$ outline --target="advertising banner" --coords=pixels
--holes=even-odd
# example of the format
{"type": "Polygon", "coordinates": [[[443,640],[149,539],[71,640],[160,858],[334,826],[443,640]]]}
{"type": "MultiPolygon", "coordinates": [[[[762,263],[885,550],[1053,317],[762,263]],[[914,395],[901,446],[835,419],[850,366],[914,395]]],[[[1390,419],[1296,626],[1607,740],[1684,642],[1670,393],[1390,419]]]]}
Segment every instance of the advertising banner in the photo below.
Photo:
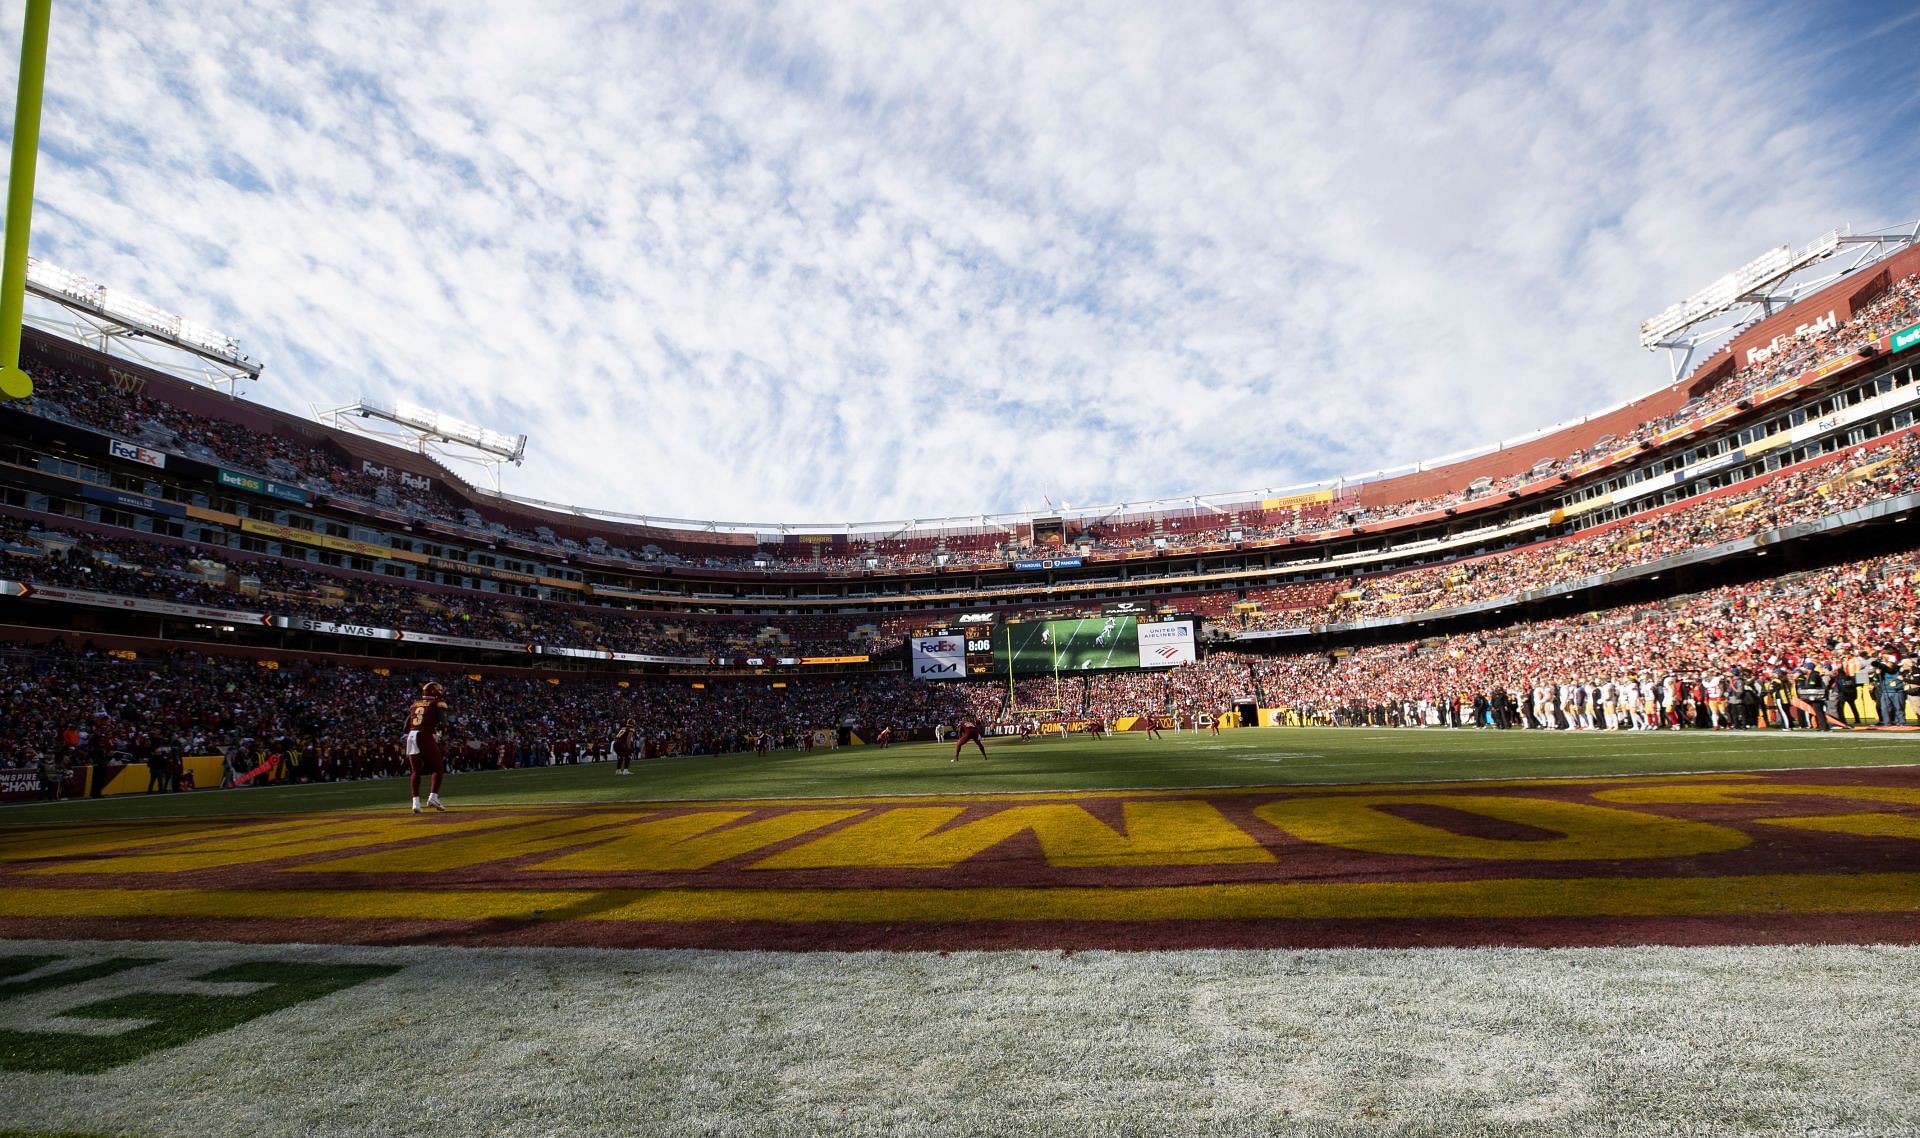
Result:
{"type": "Polygon", "coordinates": [[[1158,622],[1137,624],[1139,651],[1139,665],[1146,668],[1171,666],[1195,662],[1196,657],[1194,627],[1191,621],[1158,622]]]}
{"type": "Polygon", "coordinates": [[[274,618],[274,626],[297,631],[384,640],[397,640],[403,638],[396,630],[360,625],[285,616],[274,618]]]}
{"type": "Polygon", "coordinates": [[[0,579],[0,595],[88,606],[193,618],[231,624],[266,624],[269,618],[263,613],[238,611],[38,585],[0,579]]]}
{"type": "Polygon", "coordinates": [[[912,638],[910,658],[913,678],[920,680],[942,680],[963,678],[966,673],[965,665],[966,647],[964,638],[956,635],[912,638]]]}
{"type": "Polygon", "coordinates": [[[1144,601],[1120,601],[1103,604],[1101,611],[1102,616],[1122,616],[1126,615],[1141,616],[1150,614],[1152,607],[1150,602],[1144,601]]]}
{"type": "Polygon", "coordinates": [[[1920,345],[1920,322],[1894,333],[1889,338],[1889,352],[1899,352],[1916,345],[1920,345]]]}
{"type": "Polygon", "coordinates": [[[92,486],[84,486],[77,492],[82,498],[158,515],[176,517],[185,516],[186,511],[183,506],[147,496],[92,486]]]}
{"type": "Polygon", "coordinates": [[[108,443],[108,451],[112,457],[143,464],[157,468],[165,468],[168,455],[164,453],[119,440],[109,438],[108,443]]]}
{"type": "Polygon", "coordinates": [[[396,638],[409,643],[418,643],[439,646],[470,648],[499,651],[525,652],[526,644],[405,631],[401,631],[396,638]]]}
{"type": "Polygon", "coordinates": [[[221,485],[290,502],[305,504],[309,496],[304,490],[251,475],[219,468],[216,472],[216,481],[221,485]]]}

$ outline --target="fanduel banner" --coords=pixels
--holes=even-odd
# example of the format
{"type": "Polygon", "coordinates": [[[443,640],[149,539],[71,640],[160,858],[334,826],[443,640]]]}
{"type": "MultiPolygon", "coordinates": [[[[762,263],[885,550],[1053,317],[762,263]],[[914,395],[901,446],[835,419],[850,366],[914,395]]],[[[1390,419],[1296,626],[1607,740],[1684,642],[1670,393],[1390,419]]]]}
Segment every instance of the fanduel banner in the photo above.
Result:
{"type": "Polygon", "coordinates": [[[913,678],[920,680],[960,679],[965,677],[965,638],[957,635],[944,636],[914,637],[911,641],[911,662],[913,678]]]}
{"type": "Polygon", "coordinates": [[[1196,658],[1193,622],[1184,621],[1153,623],[1141,622],[1137,626],[1140,666],[1145,668],[1170,666],[1194,662],[1196,658]]]}
{"type": "Polygon", "coordinates": [[[1102,606],[1101,612],[1103,616],[1122,616],[1126,615],[1143,616],[1150,614],[1151,610],[1150,603],[1142,601],[1121,601],[1107,603],[1102,606]]]}

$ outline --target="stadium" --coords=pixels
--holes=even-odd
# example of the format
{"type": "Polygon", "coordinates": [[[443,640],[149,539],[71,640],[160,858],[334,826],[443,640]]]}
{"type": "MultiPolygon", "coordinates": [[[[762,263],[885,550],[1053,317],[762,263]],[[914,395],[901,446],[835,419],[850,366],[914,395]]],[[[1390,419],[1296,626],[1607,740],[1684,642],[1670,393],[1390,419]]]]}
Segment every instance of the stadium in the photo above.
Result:
{"type": "MultiPolygon", "coordinates": [[[[1178,492],[1134,501],[843,523],[652,516],[599,480],[564,501],[506,490],[529,455],[567,442],[479,425],[496,401],[433,407],[405,385],[294,409],[264,396],[276,372],[197,320],[27,252],[39,144],[35,34],[46,53],[46,4],[28,3],[0,315],[18,339],[0,429],[0,1135],[415,1134],[1906,1134],[1920,1129],[1913,984],[1920,901],[1920,224],[1840,226],[1780,243],[1642,322],[1637,343],[1669,364],[1670,380],[1523,433],[1376,470],[1221,493],[1187,493],[1214,473],[1177,465],[1178,492]]],[[[380,341],[370,330],[326,374],[344,384],[380,341]]]]}

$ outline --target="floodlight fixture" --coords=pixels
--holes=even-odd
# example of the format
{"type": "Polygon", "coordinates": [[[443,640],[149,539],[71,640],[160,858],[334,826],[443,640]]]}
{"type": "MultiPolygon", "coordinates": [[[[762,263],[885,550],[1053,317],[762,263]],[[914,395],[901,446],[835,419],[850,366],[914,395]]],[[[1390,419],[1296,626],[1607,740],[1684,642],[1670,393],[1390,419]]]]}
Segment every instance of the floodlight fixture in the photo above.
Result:
{"type": "Polygon", "coordinates": [[[339,409],[334,414],[379,419],[420,435],[423,440],[461,445],[518,465],[523,461],[528,435],[510,436],[407,401],[384,402],[363,397],[339,409]]]}
{"type": "Polygon", "coordinates": [[[1701,321],[1726,311],[1738,304],[1763,301],[1769,286],[1778,283],[1799,270],[1830,256],[1839,249],[1840,233],[1836,229],[1823,235],[1796,253],[1787,245],[1780,245],[1718,279],[1698,292],[1643,322],[1640,329],[1641,347],[1652,349],[1660,346],[1673,335],[1701,321]]]}
{"type": "Polygon", "coordinates": [[[146,338],[190,354],[219,367],[222,373],[211,377],[215,383],[258,378],[263,366],[242,351],[237,339],[207,325],[164,310],[121,289],[111,288],[83,275],[36,258],[28,258],[26,292],[57,305],[84,320],[90,329],[82,338],[96,341],[103,350],[115,339],[146,338]]]}
{"type": "Polygon", "coordinates": [[[1920,221],[1859,232],[1849,226],[1827,232],[1798,250],[1784,244],[1771,249],[1640,324],[1639,341],[1644,348],[1669,352],[1672,377],[1677,381],[1688,370],[1697,355],[1834,283],[1913,246],[1920,238],[1920,221]],[[1836,264],[1813,268],[1833,257],[1836,264]]]}
{"type": "Polygon", "coordinates": [[[314,418],[338,430],[353,431],[391,443],[403,442],[422,454],[429,454],[479,465],[488,473],[495,493],[500,493],[500,471],[503,463],[523,464],[528,435],[510,436],[410,402],[377,400],[363,397],[343,406],[324,409],[312,407],[314,418]],[[384,427],[369,425],[368,420],[388,426],[384,427]]]}

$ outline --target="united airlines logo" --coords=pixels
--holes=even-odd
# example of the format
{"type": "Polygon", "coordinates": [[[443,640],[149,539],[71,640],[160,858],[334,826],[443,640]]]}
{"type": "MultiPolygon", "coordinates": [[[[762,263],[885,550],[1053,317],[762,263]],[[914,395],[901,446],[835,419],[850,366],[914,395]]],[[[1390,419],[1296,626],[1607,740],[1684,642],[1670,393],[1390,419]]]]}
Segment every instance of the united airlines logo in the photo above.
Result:
{"type": "Polygon", "coordinates": [[[1173,661],[1185,655],[1180,649],[1172,646],[1162,646],[1153,653],[1159,658],[1168,661],[1173,661]]]}

